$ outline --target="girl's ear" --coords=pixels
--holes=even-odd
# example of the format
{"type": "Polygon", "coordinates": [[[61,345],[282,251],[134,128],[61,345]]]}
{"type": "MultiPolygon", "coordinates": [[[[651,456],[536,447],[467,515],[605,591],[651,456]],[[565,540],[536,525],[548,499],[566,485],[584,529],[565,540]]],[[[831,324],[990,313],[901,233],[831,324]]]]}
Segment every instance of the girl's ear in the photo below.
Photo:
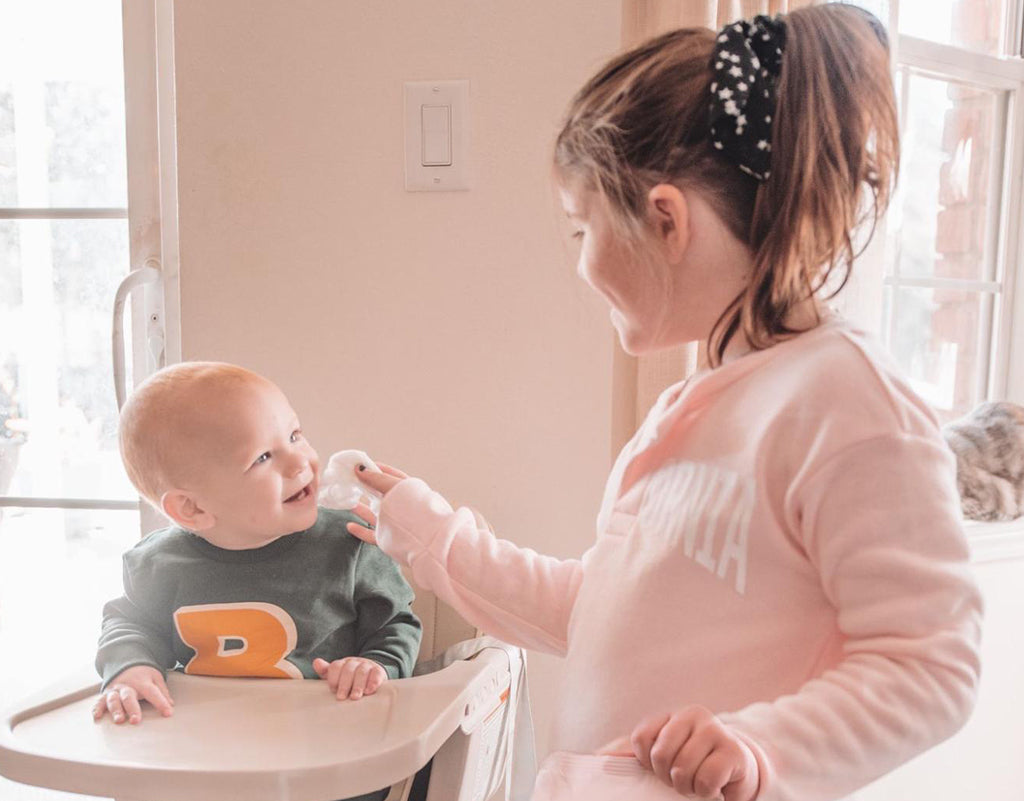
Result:
{"type": "Polygon", "coordinates": [[[170,519],[186,530],[196,532],[207,530],[215,524],[216,520],[213,514],[201,508],[189,492],[178,489],[172,489],[165,492],[161,498],[161,509],[170,519]]]}
{"type": "Polygon", "coordinates": [[[655,186],[648,192],[648,210],[653,231],[666,249],[670,261],[678,261],[690,243],[690,223],[689,204],[684,194],[675,185],[662,183],[655,186]]]}

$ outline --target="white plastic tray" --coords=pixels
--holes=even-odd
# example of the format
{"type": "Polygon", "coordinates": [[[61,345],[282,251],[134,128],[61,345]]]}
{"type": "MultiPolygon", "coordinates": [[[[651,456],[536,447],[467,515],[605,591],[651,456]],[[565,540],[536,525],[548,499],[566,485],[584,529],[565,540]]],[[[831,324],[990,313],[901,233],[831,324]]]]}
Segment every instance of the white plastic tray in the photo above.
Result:
{"type": "Polygon", "coordinates": [[[375,695],[355,701],[336,701],[322,681],[193,677],[171,672],[167,682],[175,701],[174,715],[166,719],[146,704],[141,725],[116,725],[107,717],[96,724],[90,714],[99,686],[87,673],[5,713],[0,728],[0,773],[14,781],[83,794],[148,801],[332,801],[386,787],[409,776],[422,767],[472,711],[474,700],[502,682],[498,674],[508,672],[504,654],[491,650],[470,661],[459,661],[433,674],[384,683],[375,695]]]}

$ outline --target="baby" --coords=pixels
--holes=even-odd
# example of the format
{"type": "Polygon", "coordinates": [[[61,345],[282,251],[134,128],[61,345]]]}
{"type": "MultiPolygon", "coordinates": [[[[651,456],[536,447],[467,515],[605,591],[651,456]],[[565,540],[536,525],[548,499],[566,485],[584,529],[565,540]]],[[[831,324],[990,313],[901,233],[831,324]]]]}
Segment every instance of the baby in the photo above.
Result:
{"type": "Polygon", "coordinates": [[[363,521],[350,512],[318,508],[319,461],[284,394],[271,381],[242,368],[224,363],[192,362],[164,368],[140,385],[126,403],[120,421],[120,449],[129,477],[139,492],[175,524],[150,534],[124,555],[124,596],[105,604],[96,665],[103,680],[101,696],[92,709],[96,721],[109,712],[115,723],[142,721],[140,700],[146,700],[167,717],[175,704],[165,682],[165,670],[180,665],[186,674],[323,679],[339,700],[375,693],[384,680],[411,676],[421,637],[421,624],[409,608],[414,595],[391,559],[347,533],[346,523],[363,521]]]}

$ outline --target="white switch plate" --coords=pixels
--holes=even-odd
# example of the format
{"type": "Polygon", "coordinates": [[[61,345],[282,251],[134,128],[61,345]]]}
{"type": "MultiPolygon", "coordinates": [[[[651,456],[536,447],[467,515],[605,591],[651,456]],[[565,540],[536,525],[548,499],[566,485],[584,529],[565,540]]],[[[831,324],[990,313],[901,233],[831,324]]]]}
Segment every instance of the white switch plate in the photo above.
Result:
{"type": "Polygon", "coordinates": [[[453,81],[405,82],[404,87],[405,158],[405,186],[407,191],[448,191],[469,189],[468,153],[469,137],[468,122],[469,80],[453,81]],[[423,114],[421,108],[425,106],[450,106],[451,144],[451,164],[443,166],[423,166],[423,114]]]}

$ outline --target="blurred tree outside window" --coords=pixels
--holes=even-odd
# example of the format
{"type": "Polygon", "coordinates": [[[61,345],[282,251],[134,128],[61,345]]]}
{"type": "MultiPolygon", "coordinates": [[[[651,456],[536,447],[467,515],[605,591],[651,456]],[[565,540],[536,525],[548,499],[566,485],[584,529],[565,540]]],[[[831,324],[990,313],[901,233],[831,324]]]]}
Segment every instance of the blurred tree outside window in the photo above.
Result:
{"type": "MultiPolygon", "coordinates": [[[[117,414],[111,369],[111,320],[115,289],[130,269],[121,3],[117,0],[0,0],[0,654],[0,707],[92,662],[103,602],[120,593],[121,553],[139,539],[138,499],[121,466],[117,445],[117,414]]],[[[0,780],[0,800],[72,798],[66,795],[0,780]]]]}

